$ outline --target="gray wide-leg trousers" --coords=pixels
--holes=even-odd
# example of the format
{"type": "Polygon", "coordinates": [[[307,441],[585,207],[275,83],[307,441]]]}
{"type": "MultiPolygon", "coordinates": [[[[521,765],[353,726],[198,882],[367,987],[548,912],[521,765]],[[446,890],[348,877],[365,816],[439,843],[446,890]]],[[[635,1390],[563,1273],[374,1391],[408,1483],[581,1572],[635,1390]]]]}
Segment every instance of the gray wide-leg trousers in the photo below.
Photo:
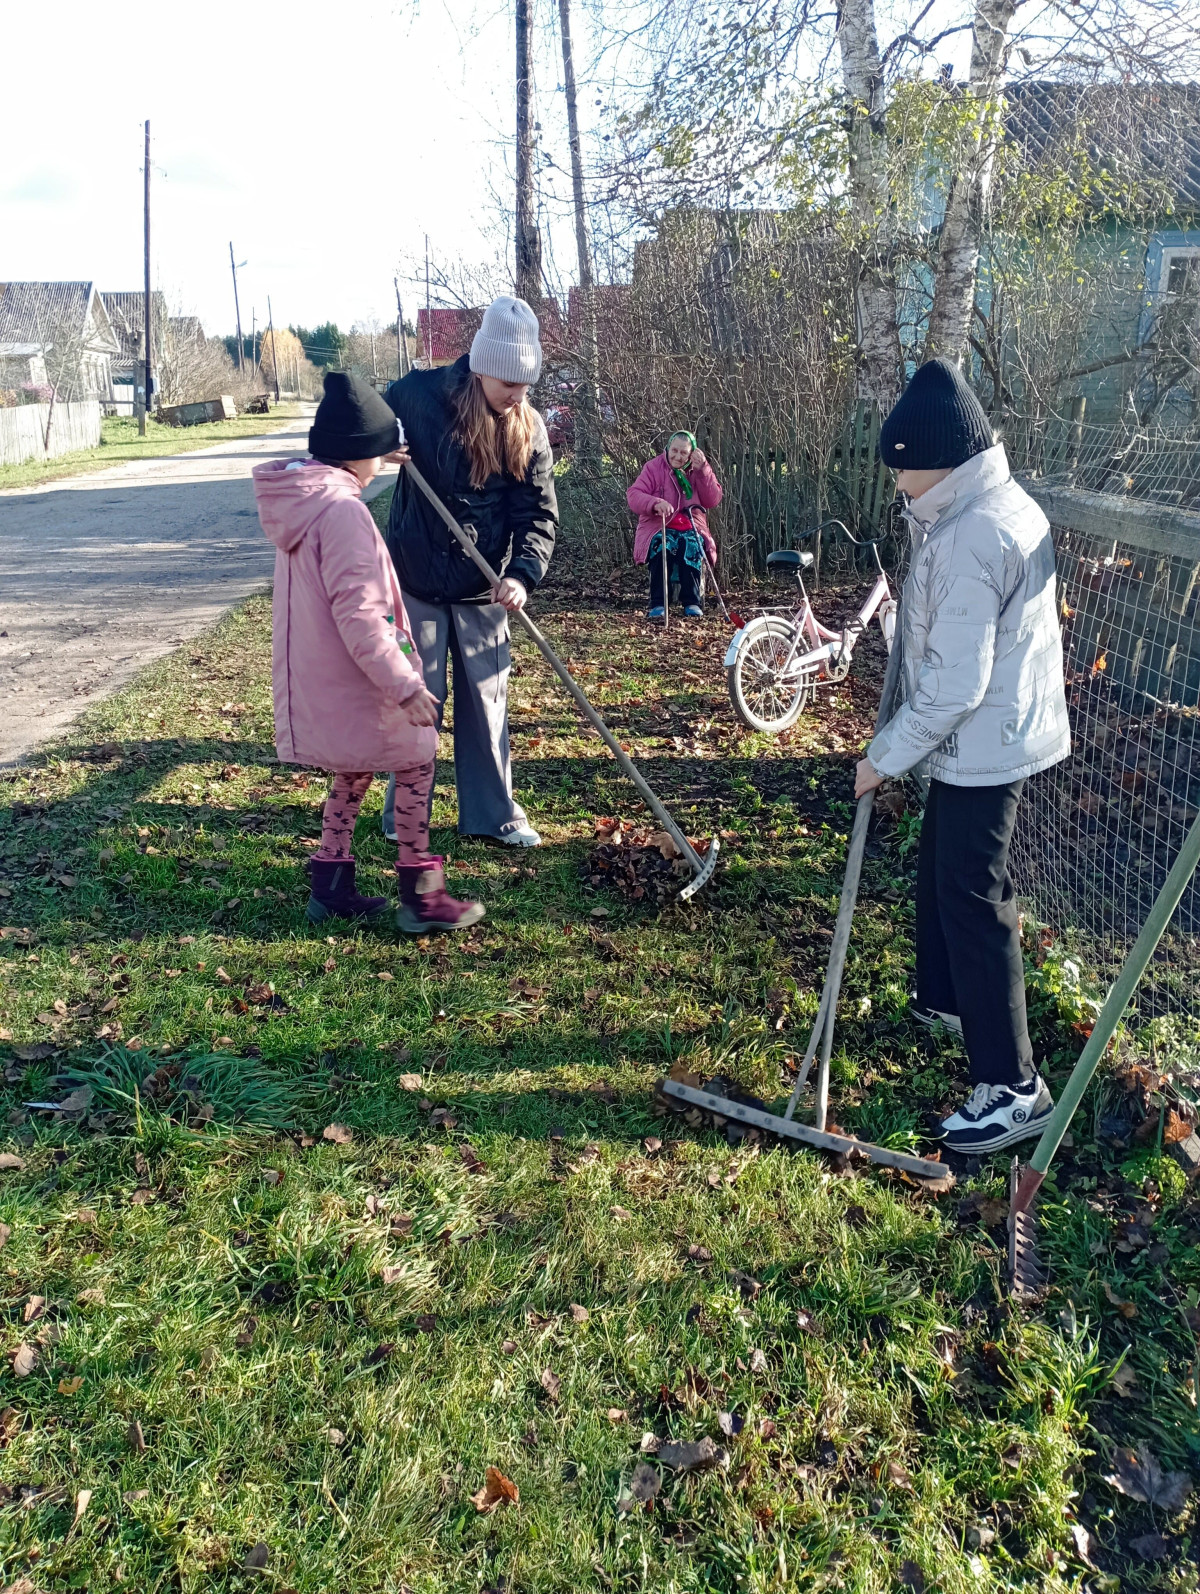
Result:
{"type": "Polygon", "coordinates": [[[428,690],[439,701],[439,730],[449,688],[448,659],[453,659],[453,747],[460,834],[501,838],[527,824],[526,814],[513,797],[507,713],[507,689],[512,657],[507,612],[500,604],[432,604],[407,596],[405,602],[428,690]]]}

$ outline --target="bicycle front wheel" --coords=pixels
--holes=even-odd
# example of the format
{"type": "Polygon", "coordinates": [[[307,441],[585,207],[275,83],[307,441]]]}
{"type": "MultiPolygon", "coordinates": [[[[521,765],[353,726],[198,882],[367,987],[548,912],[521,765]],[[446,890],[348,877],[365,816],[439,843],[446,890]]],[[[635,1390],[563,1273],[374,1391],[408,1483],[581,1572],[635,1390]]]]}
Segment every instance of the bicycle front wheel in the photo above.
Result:
{"type": "Polygon", "coordinates": [[[727,675],[730,698],[739,717],[750,729],[776,734],[793,725],[815,694],[816,671],[810,669],[802,673],[796,671],[794,661],[785,680],[782,669],[793,650],[794,628],[781,617],[759,616],[747,626],[727,675]]]}

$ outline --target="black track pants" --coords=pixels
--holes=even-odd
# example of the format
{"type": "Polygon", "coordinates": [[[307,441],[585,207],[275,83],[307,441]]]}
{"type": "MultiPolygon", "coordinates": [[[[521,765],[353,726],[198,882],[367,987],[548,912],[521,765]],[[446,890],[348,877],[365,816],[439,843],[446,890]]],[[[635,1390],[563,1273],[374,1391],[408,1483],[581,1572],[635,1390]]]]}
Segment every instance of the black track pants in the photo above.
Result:
{"type": "Polygon", "coordinates": [[[997,786],[960,787],[932,780],[920,835],[916,895],[917,1005],[960,1016],[973,1083],[1017,1084],[1032,1078],[1034,1070],[1027,1024],[1023,963],[1014,888],[1008,869],[1008,852],[1023,780],[997,786]]]}

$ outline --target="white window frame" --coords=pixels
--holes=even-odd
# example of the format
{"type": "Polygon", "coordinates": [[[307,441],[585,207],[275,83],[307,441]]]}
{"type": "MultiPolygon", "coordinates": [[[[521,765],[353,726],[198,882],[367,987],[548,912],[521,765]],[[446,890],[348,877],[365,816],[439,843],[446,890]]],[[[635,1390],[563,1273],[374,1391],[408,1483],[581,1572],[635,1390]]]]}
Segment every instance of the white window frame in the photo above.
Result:
{"type": "Polygon", "coordinates": [[[1180,259],[1189,259],[1197,262],[1197,271],[1200,272],[1200,246],[1181,245],[1163,247],[1162,259],[1157,296],[1161,304],[1169,301],[1169,279],[1172,266],[1180,259]]]}

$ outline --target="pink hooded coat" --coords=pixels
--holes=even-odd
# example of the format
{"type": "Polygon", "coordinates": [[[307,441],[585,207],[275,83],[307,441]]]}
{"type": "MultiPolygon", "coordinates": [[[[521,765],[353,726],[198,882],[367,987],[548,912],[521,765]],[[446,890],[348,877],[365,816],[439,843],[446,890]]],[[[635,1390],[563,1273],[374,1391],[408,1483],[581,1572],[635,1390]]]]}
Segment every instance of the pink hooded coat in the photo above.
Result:
{"type": "Polygon", "coordinates": [[[653,507],[660,498],[680,509],[692,508],[696,529],[700,533],[710,560],[715,566],[717,559],[716,544],[708,529],[706,510],[717,506],[722,500],[723,490],[708,462],[688,468],[686,473],[693,486],[694,496],[690,500],[685,498],[664,452],[650,460],[627,491],[627,501],[630,509],[639,516],[634,545],[634,561],[641,564],[646,562],[652,537],[662,526],[662,518],[653,507]]]}
{"type": "Polygon", "coordinates": [[[273,461],[253,469],[259,515],[265,534],[277,547],[273,604],[273,682],[276,743],[279,759],[346,773],[397,770],[430,760],[436,755],[437,733],[433,727],[413,727],[400,712],[400,705],[424,685],[418,654],[402,651],[401,642],[412,646],[410,625],[388,552],[361,495],[359,480],[348,470],[307,460],[300,462],[273,461]]]}

